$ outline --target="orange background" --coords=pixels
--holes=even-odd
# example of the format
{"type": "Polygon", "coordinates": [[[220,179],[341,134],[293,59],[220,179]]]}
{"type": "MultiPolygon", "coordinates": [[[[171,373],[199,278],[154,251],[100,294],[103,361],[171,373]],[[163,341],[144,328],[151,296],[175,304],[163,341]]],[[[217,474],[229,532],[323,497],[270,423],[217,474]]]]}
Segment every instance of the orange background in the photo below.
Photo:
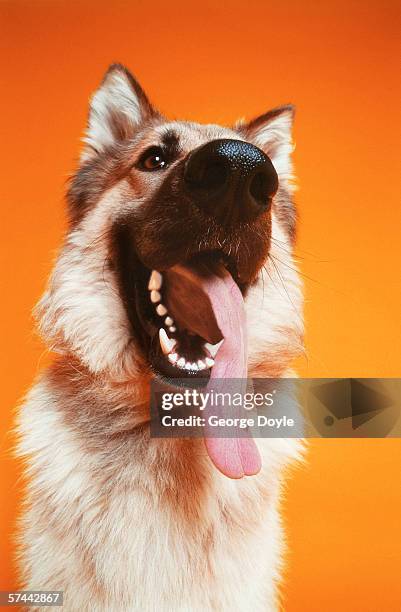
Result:
{"type": "MultiPolygon", "coordinates": [[[[396,39],[400,8],[398,0],[275,1],[188,2],[139,1],[135,2],[38,1],[1,3],[1,179],[0,183],[2,227],[1,256],[2,400],[0,448],[1,534],[0,589],[16,588],[11,542],[20,494],[19,468],[9,455],[14,407],[44,360],[44,348],[33,334],[30,310],[42,291],[64,229],[63,196],[65,180],[76,159],[89,96],[111,61],[123,61],[133,70],[157,105],[170,116],[227,123],[245,114],[249,118],[280,103],[293,102],[297,105],[295,158],[300,187],[297,198],[301,221],[296,253],[305,279],[308,359],[300,361],[298,371],[306,376],[400,376],[399,334],[400,293],[400,205],[396,183],[399,134],[395,134],[399,92],[396,39]]],[[[400,552],[400,444],[398,440],[325,440],[311,442],[308,467],[297,470],[288,488],[285,511],[291,553],[285,590],[287,612],[400,610],[401,606],[400,552]]]]}

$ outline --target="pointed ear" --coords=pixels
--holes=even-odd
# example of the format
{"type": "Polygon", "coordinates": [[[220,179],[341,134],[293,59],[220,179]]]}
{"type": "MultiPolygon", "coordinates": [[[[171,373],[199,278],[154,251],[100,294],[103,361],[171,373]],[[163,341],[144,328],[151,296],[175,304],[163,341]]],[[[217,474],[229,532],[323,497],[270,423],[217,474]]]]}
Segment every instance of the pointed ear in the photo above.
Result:
{"type": "Polygon", "coordinates": [[[98,90],[93,94],[90,104],[87,129],[84,139],[86,146],[82,157],[85,159],[103,151],[107,147],[131,138],[143,121],[157,115],[141,87],[129,71],[123,66],[119,64],[113,64],[108,69],[98,90]]]}
{"type": "Polygon", "coordinates": [[[292,170],[291,154],[293,150],[292,133],[292,127],[295,109],[292,105],[286,105],[271,110],[245,124],[236,125],[238,130],[249,140],[264,151],[270,158],[278,174],[282,178],[291,178],[292,170]]]}

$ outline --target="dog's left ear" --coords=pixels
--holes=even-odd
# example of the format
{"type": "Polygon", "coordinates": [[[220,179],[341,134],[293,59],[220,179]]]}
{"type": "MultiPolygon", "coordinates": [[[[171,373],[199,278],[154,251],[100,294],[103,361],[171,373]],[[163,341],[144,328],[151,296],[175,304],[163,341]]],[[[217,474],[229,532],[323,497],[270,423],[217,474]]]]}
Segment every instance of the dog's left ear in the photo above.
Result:
{"type": "Polygon", "coordinates": [[[283,178],[290,178],[292,171],[291,154],[294,148],[292,140],[292,128],[295,110],[292,105],[287,105],[275,108],[262,115],[255,118],[248,123],[240,122],[235,128],[240,131],[241,135],[263,150],[270,158],[279,176],[283,178]]]}
{"type": "Polygon", "coordinates": [[[119,64],[113,64],[107,71],[100,86],[92,97],[89,110],[88,124],[84,140],[86,147],[81,158],[85,159],[103,151],[108,147],[131,138],[142,123],[153,116],[157,115],[142,88],[127,68],[119,64]]]}

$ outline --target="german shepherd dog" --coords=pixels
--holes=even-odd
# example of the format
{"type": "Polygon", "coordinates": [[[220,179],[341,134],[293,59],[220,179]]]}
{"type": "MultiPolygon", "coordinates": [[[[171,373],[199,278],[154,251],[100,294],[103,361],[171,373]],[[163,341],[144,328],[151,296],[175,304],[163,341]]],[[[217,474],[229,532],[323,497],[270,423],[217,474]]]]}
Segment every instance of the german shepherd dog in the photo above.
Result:
{"type": "Polygon", "coordinates": [[[296,230],[291,159],[293,108],[285,105],[231,128],[165,119],[151,104],[141,87],[125,67],[112,64],[92,98],[82,156],[67,193],[69,227],[47,289],[36,310],[40,331],[56,355],[51,366],[41,375],[25,399],[19,416],[19,454],[26,459],[28,484],[20,532],[20,568],[24,589],[63,590],[65,611],[169,611],[273,611],[279,607],[278,590],[283,561],[283,539],[278,505],[285,467],[300,457],[300,443],[293,439],[236,440],[157,438],[150,436],[149,396],[151,379],[234,377],[289,377],[291,360],[302,352],[302,291],[291,253],[296,230]]]}

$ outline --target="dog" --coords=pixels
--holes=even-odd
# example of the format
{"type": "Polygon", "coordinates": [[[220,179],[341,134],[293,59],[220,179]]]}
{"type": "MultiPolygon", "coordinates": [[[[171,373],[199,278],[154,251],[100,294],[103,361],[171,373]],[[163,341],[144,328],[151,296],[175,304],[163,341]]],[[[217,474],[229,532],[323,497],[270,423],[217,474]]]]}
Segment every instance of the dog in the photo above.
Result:
{"type": "Polygon", "coordinates": [[[19,565],[24,589],[63,590],[65,611],[271,611],[279,609],[284,543],[279,510],[280,493],[287,466],[301,458],[302,443],[294,439],[264,439],[226,447],[225,460],[220,442],[199,438],[154,438],[149,433],[149,401],[151,380],[210,379],[216,369],[219,376],[290,377],[292,360],[303,352],[302,287],[292,254],[297,222],[293,200],[292,139],[293,107],[286,104],[247,122],[240,120],[232,128],[166,119],[154,108],[141,86],[125,67],[116,63],[109,68],[91,100],[82,154],[67,193],[69,227],[46,291],[36,308],[39,330],[54,353],[54,360],[30,390],[21,407],[18,422],[18,454],[25,459],[28,482],[19,535],[19,565]]]}

